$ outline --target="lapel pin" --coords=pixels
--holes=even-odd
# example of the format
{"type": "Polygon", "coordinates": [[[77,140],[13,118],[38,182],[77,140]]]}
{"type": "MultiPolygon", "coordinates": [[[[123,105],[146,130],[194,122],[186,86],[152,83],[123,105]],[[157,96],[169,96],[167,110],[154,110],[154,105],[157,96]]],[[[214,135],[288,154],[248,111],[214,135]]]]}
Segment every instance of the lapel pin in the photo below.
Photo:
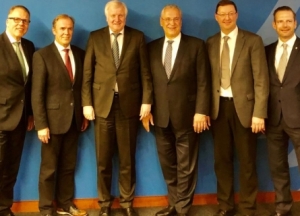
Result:
{"type": "Polygon", "coordinates": [[[298,49],[298,47],[295,47],[295,49],[298,49]]]}

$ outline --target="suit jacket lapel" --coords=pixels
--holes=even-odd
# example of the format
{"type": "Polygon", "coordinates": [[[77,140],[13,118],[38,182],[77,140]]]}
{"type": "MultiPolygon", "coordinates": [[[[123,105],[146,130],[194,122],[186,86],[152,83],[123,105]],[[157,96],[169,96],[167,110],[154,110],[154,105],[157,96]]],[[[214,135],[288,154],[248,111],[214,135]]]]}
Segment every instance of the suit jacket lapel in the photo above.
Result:
{"type": "Polygon", "coordinates": [[[284,75],[282,82],[284,82],[284,80],[285,80],[287,76],[290,71],[294,61],[295,61],[296,57],[299,53],[300,43],[300,39],[298,38],[297,38],[292,49],[288,62],[284,75]]]}
{"type": "Polygon", "coordinates": [[[244,45],[245,41],[244,36],[244,34],[242,30],[238,29],[238,33],[237,37],[236,42],[234,53],[231,67],[231,78],[233,74],[234,73],[236,64],[237,64],[238,59],[242,51],[242,49],[244,45]]]}
{"type": "Polygon", "coordinates": [[[169,80],[170,80],[175,76],[173,75],[177,72],[176,71],[180,64],[181,59],[185,59],[183,57],[186,50],[185,42],[185,38],[184,34],[181,34],[181,40],[180,40],[178,49],[177,53],[170,76],[169,80]]]}
{"type": "Polygon", "coordinates": [[[211,52],[212,53],[216,55],[212,58],[212,67],[217,67],[217,69],[216,70],[212,70],[212,71],[216,71],[218,72],[217,75],[219,80],[221,80],[221,76],[220,63],[221,63],[220,56],[220,49],[221,37],[221,33],[220,33],[214,37],[214,42],[212,43],[211,52]]]}
{"type": "Polygon", "coordinates": [[[278,43],[279,42],[275,43],[270,47],[270,49],[268,58],[268,62],[270,62],[269,66],[268,64],[270,73],[272,73],[272,75],[273,75],[277,78],[278,82],[280,82],[279,80],[275,66],[276,49],[278,43]]]}
{"type": "Polygon", "coordinates": [[[132,37],[131,32],[125,25],[124,31],[124,35],[123,42],[122,51],[120,57],[120,65],[121,65],[123,60],[126,53],[126,51],[132,37]]]}
{"type": "Polygon", "coordinates": [[[104,44],[106,45],[104,45],[105,47],[105,52],[110,53],[110,60],[112,65],[115,66],[112,50],[111,45],[111,40],[110,36],[111,37],[108,25],[104,30],[103,33],[103,38],[99,38],[99,40],[103,40],[104,41],[99,41],[104,44]]]}
{"type": "Polygon", "coordinates": [[[24,80],[21,66],[16,53],[10,41],[5,32],[1,35],[4,42],[4,47],[5,53],[9,55],[8,58],[10,62],[14,65],[18,65],[19,67],[18,74],[17,72],[16,76],[20,81],[24,82],[24,80]]]}

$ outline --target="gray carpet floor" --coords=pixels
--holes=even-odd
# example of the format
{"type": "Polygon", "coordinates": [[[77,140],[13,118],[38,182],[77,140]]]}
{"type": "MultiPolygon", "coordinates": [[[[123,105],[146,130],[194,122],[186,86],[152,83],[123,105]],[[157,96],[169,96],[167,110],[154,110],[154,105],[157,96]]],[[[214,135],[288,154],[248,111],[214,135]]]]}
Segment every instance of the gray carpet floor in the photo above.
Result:
{"type": "MultiPolygon", "coordinates": [[[[218,210],[218,206],[216,205],[202,205],[200,206],[194,206],[190,209],[189,216],[213,216],[214,213],[218,210]]],[[[271,216],[274,211],[274,204],[267,204],[263,203],[265,204],[258,204],[257,212],[256,215],[259,216],[271,216]]],[[[135,208],[139,216],[155,216],[156,212],[162,209],[162,207],[154,207],[152,208],[135,208]]],[[[295,216],[300,216],[300,202],[295,202],[292,208],[292,215],[295,216]]],[[[112,216],[122,216],[124,215],[122,210],[120,209],[112,209],[112,216]]],[[[33,213],[17,213],[16,216],[39,216],[39,213],[35,212],[33,213]]],[[[98,216],[99,212],[99,210],[94,209],[90,209],[89,211],[88,209],[89,216],[98,216]]]]}

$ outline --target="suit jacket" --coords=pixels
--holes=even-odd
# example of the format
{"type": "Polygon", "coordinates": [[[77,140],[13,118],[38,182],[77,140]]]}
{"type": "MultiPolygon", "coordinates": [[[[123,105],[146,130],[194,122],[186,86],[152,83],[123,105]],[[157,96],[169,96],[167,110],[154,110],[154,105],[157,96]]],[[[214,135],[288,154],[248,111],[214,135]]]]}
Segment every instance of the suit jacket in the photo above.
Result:
{"type": "Polygon", "coordinates": [[[82,91],[82,105],[85,106],[92,105],[94,108],[96,116],[106,118],[111,110],[113,99],[115,83],[118,82],[119,98],[120,106],[123,113],[126,117],[131,117],[139,115],[141,103],[150,104],[152,103],[152,83],[151,74],[149,70],[149,65],[147,52],[143,33],[139,31],[126,26],[125,25],[124,34],[124,38],[121,56],[120,57],[120,65],[118,69],[116,69],[112,53],[109,28],[107,27],[95,31],[90,34],[86,50],[84,65],[84,71],[82,91]]]}
{"type": "Polygon", "coordinates": [[[28,115],[32,115],[32,112],[30,98],[31,86],[32,66],[31,68],[32,56],[35,49],[33,43],[26,39],[22,38],[21,43],[27,63],[29,67],[29,71],[28,76],[26,81],[24,81],[21,65],[20,64],[16,53],[5,32],[0,35],[0,101],[0,131],[11,131],[15,129],[19,123],[24,112],[27,120],[28,115]]]}
{"type": "Polygon", "coordinates": [[[276,49],[278,41],[267,46],[266,47],[266,52],[268,65],[269,69],[270,85],[270,90],[268,114],[268,124],[276,126],[280,123],[281,114],[285,122],[289,127],[294,128],[300,128],[300,60],[300,51],[299,53],[300,45],[300,40],[297,36],[297,38],[292,49],[283,79],[282,83],[279,81],[276,70],[275,65],[275,61],[276,49]]]}
{"type": "Polygon", "coordinates": [[[167,77],[162,60],[163,45],[164,43],[165,37],[163,37],[153,41],[148,45],[151,71],[153,79],[154,93],[154,102],[153,106],[154,122],[158,127],[167,127],[170,119],[173,126],[178,129],[193,127],[193,118],[196,112],[197,113],[209,115],[210,103],[210,82],[209,63],[205,46],[205,43],[200,39],[182,34],[178,50],[169,80],[167,77]]]}
{"type": "Polygon", "coordinates": [[[81,103],[81,92],[84,56],[84,51],[76,46],[71,45],[71,49],[74,56],[75,64],[75,72],[74,83],[70,80],[67,69],[55,44],[53,43],[35,52],[33,58],[32,97],[32,104],[35,121],[35,126],[37,130],[43,129],[49,127],[51,134],[64,134],[69,130],[74,116],[77,124],[77,129],[80,131],[83,117],[81,103]]]}
{"type": "MultiPolygon", "coordinates": [[[[241,124],[246,128],[251,127],[252,117],[267,118],[267,103],[269,91],[269,84],[268,71],[264,47],[261,37],[250,32],[238,29],[238,33],[231,68],[231,85],[235,108],[241,124]]],[[[212,103],[211,118],[214,119],[218,118],[219,109],[221,77],[220,66],[220,51],[221,33],[218,33],[207,40],[207,47],[212,70],[212,103]]]]}

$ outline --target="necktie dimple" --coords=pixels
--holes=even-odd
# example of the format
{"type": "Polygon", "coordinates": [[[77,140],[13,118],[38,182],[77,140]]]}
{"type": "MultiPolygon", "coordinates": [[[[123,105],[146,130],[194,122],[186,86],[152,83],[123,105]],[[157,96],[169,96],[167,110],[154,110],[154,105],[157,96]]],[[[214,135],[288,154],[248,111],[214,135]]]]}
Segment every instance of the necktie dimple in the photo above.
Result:
{"type": "Polygon", "coordinates": [[[280,82],[282,82],[286,68],[288,60],[287,59],[288,54],[287,51],[287,44],[284,43],[282,44],[283,48],[283,52],[280,58],[277,69],[278,79],[279,77],[280,82]]]}
{"type": "Polygon", "coordinates": [[[230,85],[230,55],[228,43],[228,39],[231,37],[225,36],[223,38],[224,40],[222,52],[221,57],[221,86],[223,89],[227,89],[230,85]]]}
{"type": "Polygon", "coordinates": [[[120,63],[119,50],[119,45],[117,39],[117,37],[122,33],[111,33],[114,35],[114,39],[112,45],[112,50],[114,61],[116,68],[118,68],[120,63]]]}
{"type": "Polygon", "coordinates": [[[23,78],[25,81],[27,76],[26,72],[26,69],[22,53],[20,49],[20,42],[14,42],[13,44],[15,47],[16,53],[22,69],[23,78]]]}
{"type": "Polygon", "coordinates": [[[164,63],[165,70],[168,78],[169,79],[171,74],[172,68],[172,43],[175,41],[171,40],[167,40],[168,44],[166,49],[164,63]]]}
{"type": "Polygon", "coordinates": [[[67,69],[70,80],[73,82],[73,75],[71,63],[69,55],[69,49],[65,49],[63,50],[65,53],[65,58],[64,56],[65,60],[65,65],[67,69]]]}

